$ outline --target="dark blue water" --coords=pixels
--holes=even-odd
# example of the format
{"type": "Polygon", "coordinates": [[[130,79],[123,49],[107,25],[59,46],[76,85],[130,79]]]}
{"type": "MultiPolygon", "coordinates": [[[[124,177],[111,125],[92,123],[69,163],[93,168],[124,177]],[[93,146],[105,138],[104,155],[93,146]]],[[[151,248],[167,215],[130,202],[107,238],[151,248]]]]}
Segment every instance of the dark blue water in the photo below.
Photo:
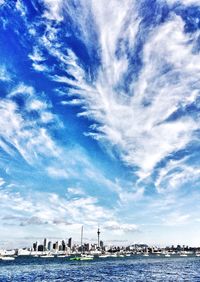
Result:
{"type": "Polygon", "coordinates": [[[161,258],[150,257],[146,258],[135,256],[136,257],[124,258],[102,259],[96,259],[92,261],[70,261],[66,258],[47,258],[49,259],[39,258],[19,257],[14,260],[16,261],[0,261],[0,282],[15,281],[25,281],[29,282],[36,281],[40,282],[43,281],[82,281],[86,282],[89,281],[93,282],[98,281],[135,281],[139,282],[150,281],[193,281],[197,282],[200,281],[200,258],[197,257],[161,258]]]}

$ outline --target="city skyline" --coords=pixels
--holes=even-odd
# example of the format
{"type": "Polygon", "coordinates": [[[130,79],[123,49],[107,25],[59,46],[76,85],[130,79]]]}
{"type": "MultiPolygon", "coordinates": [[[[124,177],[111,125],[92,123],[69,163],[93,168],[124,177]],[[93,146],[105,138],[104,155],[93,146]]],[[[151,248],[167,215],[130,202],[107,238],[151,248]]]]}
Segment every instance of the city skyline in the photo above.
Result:
{"type": "Polygon", "coordinates": [[[200,242],[200,188],[200,144],[199,140],[200,126],[199,104],[200,75],[199,36],[200,23],[199,0],[123,0],[80,1],[48,0],[0,0],[0,187],[0,247],[16,243],[20,246],[31,242],[32,238],[47,237],[65,237],[67,233],[78,242],[82,224],[89,238],[96,238],[96,231],[99,225],[104,241],[121,240],[163,245],[175,244],[198,246],[200,242]]]}

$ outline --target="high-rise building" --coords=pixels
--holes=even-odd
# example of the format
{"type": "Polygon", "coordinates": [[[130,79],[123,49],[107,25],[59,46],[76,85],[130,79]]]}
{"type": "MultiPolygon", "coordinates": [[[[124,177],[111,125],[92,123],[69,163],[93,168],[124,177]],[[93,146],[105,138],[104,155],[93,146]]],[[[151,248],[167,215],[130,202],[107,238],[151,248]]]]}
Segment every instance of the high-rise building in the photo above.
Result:
{"type": "Polygon", "coordinates": [[[52,242],[50,240],[48,243],[48,250],[50,251],[52,248],[52,242]]]}
{"type": "Polygon", "coordinates": [[[84,246],[84,251],[89,252],[91,248],[90,245],[90,243],[85,243],[84,246]]]}
{"type": "Polygon", "coordinates": [[[38,243],[37,240],[34,244],[33,242],[33,249],[34,251],[38,251],[38,243]]]}
{"type": "Polygon", "coordinates": [[[103,249],[104,245],[102,239],[100,242],[100,248],[103,249]]]}
{"type": "Polygon", "coordinates": [[[72,249],[72,239],[71,236],[68,240],[68,242],[67,246],[71,249],[72,249]]]}
{"type": "Polygon", "coordinates": [[[44,252],[44,246],[43,245],[39,245],[38,247],[38,251],[42,252],[43,250],[44,252]]]}
{"type": "Polygon", "coordinates": [[[44,241],[43,246],[45,248],[43,248],[45,252],[47,250],[48,240],[47,238],[44,238],[44,241]]]}
{"type": "Polygon", "coordinates": [[[62,239],[61,250],[64,251],[65,251],[66,245],[65,241],[63,240],[62,239]]]}
{"type": "Polygon", "coordinates": [[[55,244],[55,250],[58,251],[59,249],[59,244],[58,240],[55,244]]]}

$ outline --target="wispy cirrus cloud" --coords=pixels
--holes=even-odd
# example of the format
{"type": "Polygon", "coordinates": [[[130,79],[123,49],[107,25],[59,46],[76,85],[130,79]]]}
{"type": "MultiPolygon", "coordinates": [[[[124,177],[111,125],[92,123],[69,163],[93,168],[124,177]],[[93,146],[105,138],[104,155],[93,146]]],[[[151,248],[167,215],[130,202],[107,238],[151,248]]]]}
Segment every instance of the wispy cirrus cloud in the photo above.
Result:
{"type": "Polygon", "coordinates": [[[200,74],[198,53],[194,51],[197,33],[185,33],[183,19],[172,12],[165,21],[151,29],[144,27],[143,18],[140,5],[133,1],[124,1],[122,10],[122,3],[111,1],[106,6],[104,2],[98,3],[94,1],[81,3],[74,9],[73,2],[65,3],[60,1],[54,11],[51,1],[44,1],[51,18],[64,21],[69,18],[78,31],[77,36],[84,44],[90,55],[91,49],[95,52],[92,44],[97,45],[96,54],[100,64],[88,72],[87,67],[71,48],[65,48],[59,43],[59,36],[60,27],[56,28],[47,20],[45,32],[37,43],[32,55],[29,56],[32,60],[42,62],[44,58],[41,51],[44,47],[48,53],[55,58],[58,63],[57,67],[66,73],[57,74],[53,65],[48,75],[49,78],[65,86],[64,94],[60,95],[62,105],[74,105],[79,107],[79,116],[87,118],[94,123],[85,134],[99,141],[107,147],[112,148],[125,164],[132,167],[140,180],[150,177],[156,167],[163,160],[181,150],[185,149],[187,145],[196,140],[195,132],[199,129],[198,122],[199,117],[187,114],[186,110],[187,106],[195,105],[199,95],[199,78],[200,74]],[[141,33],[146,33],[145,38],[141,39],[141,33]],[[137,59],[138,65],[132,62],[137,59]],[[140,51],[137,50],[140,43],[140,51]]]}
{"type": "Polygon", "coordinates": [[[167,193],[175,191],[184,185],[188,185],[189,183],[193,183],[194,186],[195,182],[199,182],[200,180],[200,170],[198,166],[190,163],[187,163],[187,157],[182,159],[178,161],[174,160],[169,161],[166,167],[163,167],[160,171],[157,179],[156,180],[155,185],[158,191],[162,193],[167,193]]]}
{"type": "Polygon", "coordinates": [[[199,6],[199,1],[197,0],[167,0],[167,3],[170,4],[182,4],[187,6],[191,6],[194,5],[199,6]]]}
{"type": "MultiPolygon", "coordinates": [[[[150,175],[157,164],[167,156],[184,148],[195,139],[195,132],[198,128],[198,122],[193,117],[186,114],[172,118],[177,113],[195,102],[198,96],[199,64],[196,63],[200,57],[193,50],[192,39],[195,35],[185,34],[183,20],[178,16],[173,15],[165,22],[150,32],[148,40],[144,45],[142,51],[142,64],[137,80],[133,79],[125,93],[122,89],[126,86],[125,76],[128,71],[135,73],[127,54],[134,45],[138,31],[139,21],[137,17],[131,17],[131,22],[128,22],[129,18],[128,8],[130,3],[125,6],[124,13],[120,14],[120,19],[117,23],[118,27],[111,25],[116,23],[113,19],[116,15],[118,7],[113,1],[105,11],[99,3],[90,7],[96,18],[95,22],[97,27],[101,60],[101,67],[98,71],[96,79],[92,83],[88,83],[87,75],[75,55],[69,50],[70,56],[66,57],[65,66],[74,79],[64,76],[53,76],[54,80],[69,85],[68,95],[79,97],[84,110],[79,114],[97,122],[92,127],[88,135],[115,148],[122,160],[128,165],[138,167],[137,173],[140,178],[144,178],[150,175]],[[123,38],[121,33],[126,26],[127,32],[123,38]],[[164,44],[167,37],[168,45],[164,44]],[[131,27],[134,22],[134,32],[131,27]],[[115,4],[115,13],[112,9],[115,4]],[[116,54],[118,49],[120,54],[116,54]]],[[[77,99],[65,103],[78,104],[77,99]]]]}
{"type": "Polygon", "coordinates": [[[8,99],[1,99],[0,114],[1,112],[1,122],[0,120],[1,127],[0,134],[1,138],[2,148],[6,150],[7,153],[13,156],[18,152],[27,163],[32,163],[38,160],[40,155],[47,155],[56,156],[59,150],[50,136],[45,128],[40,127],[35,123],[27,118],[21,113],[20,114],[19,109],[15,102],[8,99]],[[42,144],[46,144],[45,148],[42,144]]]}
{"type": "MultiPolygon", "coordinates": [[[[101,172],[94,164],[82,147],[74,144],[66,148],[62,142],[57,142],[52,133],[55,127],[61,131],[65,129],[58,116],[52,113],[51,108],[51,104],[43,93],[39,98],[34,88],[23,83],[20,83],[9,92],[6,97],[1,99],[0,112],[1,116],[0,145],[1,151],[11,157],[19,162],[21,158],[31,167],[38,171],[39,169],[39,174],[44,174],[51,180],[56,180],[60,179],[87,182],[89,178],[92,184],[103,185],[103,189],[108,189],[118,195],[118,186],[101,172]]],[[[10,174],[8,169],[8,174],[10,174]]]]}
{"type": "Polygon", "coordinates": [[[63,0],[56,0],[58,1],[52,0],[46,0],[44,1],[46,9],[43,16],[48,19],[51,20],[61,21],[63,19],[62,10],[63,4],[63,0]]]}
{"type": "Polygon", "coordinates": [[[2,81],[6,81],[4,82],[9,81],[11,80],[11,76],[7,70],[5,66],[6,65],[1,65],[0,68],[0,80],[2,81]]]}
{"type": "Polygon", "coordinates": [[[24,6],[21,0],[17,0],[16,2],[16,6],[17,12],[18,10],[23,18],[26,14],[27,12],[27,10],[25,4],[24,6]]]}

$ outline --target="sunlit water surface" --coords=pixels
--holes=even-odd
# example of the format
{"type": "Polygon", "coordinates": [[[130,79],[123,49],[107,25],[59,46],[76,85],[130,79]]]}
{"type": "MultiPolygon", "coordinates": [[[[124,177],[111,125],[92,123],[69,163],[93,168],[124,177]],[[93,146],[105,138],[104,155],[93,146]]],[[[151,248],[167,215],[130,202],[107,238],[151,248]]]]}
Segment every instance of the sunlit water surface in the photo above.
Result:
{"type": "Polygon", "coordinates": [[[0,261],[0,282],[15,281],[28,281],[26,282],[37,281],[39,282],[44,281],[85,281],[83,282],[92,281],[92,282],[99,281],[142,281],[193,281],[197,282],[200,281],[200,258],[196,257],[172,257],[168,258],[148,257],[147,258],[135,256],[127,258],[97,259],[90,261],[70,261],[66,258],[42,258],[20,257],[16,258],[15,261],[0,261]]]}

